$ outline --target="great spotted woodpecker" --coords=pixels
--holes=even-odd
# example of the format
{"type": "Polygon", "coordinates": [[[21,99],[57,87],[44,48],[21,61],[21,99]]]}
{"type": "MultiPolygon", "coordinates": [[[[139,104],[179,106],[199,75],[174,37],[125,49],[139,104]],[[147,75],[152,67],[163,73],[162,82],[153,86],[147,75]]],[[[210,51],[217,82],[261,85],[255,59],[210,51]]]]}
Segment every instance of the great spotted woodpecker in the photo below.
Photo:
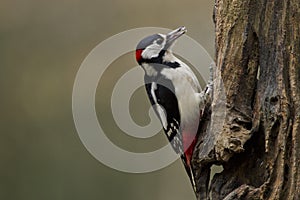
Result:
{"type": "Polygon", "coordinates": [[[185,168],[192,184],[194,190],[196,189],[193,170],[191,164],[191,160],[193,152],[197,139],[197,133],[199,122],[201,115],[201,106],[205,102],[206,96],[210,94],[211,86],[201,93],[200,85],[195,75],[187,65],[179,59],[173,55],[171,50],[176,40],[186,32],[186,27],[179,27],[179,28],[167,34],[156,34],[146,37],[139,42],[136,49],[136,59],[140,66],[144,69],[145,73],[144,77],[146,90],[151,103],[162,124],[165,133],[175,152],[180,155],[185,168]]]}

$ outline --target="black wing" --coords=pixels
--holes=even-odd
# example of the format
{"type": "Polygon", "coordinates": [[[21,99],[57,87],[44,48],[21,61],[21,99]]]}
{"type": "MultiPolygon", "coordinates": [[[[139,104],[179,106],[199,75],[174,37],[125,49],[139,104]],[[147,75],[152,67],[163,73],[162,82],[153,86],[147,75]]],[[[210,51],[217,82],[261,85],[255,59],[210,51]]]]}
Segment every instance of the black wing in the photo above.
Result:
{"type": "Polygon", "coordinates": [[[182,136],[180,130],[180,115],[177,98],[174,93],[174,88],[171,82],[167,80],[152,82],[149,83],[145,76],[145,85],[148,96],[152,105],[162,124],[166,135],[174,150],[178,154],[183,155],[183,151],[182,136]]]}

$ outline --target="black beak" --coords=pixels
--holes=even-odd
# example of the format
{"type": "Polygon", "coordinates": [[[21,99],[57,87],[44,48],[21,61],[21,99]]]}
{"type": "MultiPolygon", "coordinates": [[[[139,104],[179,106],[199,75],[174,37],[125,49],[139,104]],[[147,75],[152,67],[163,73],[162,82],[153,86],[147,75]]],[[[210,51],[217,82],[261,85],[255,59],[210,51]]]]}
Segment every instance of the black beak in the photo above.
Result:
{"type": "Polygon", "coordinates": [[[166,39],[166,47],[168,48],[181,36],[187,32],[187,31],[186,27],[182,26],[174,30],[167,34],[166,39]]]}

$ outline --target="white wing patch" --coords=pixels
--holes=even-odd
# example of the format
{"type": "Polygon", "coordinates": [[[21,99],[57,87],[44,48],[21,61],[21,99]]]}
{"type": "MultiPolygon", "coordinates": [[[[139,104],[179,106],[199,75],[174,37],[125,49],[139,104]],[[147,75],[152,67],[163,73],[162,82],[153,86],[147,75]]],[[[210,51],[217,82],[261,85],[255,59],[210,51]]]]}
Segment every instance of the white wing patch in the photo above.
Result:
{"type": "Polygon", "coordinates": [[[153,106],[154,108],[157,112],[161,122],[165,130],[167,129],[167,120],[166,113],[164,109],[161,105],[157,104],[156,104],[153,106]]]}
{"type": "Polygon", "coordinates": [[[157,90],[157,84],[154,82],[152,82],[151,87],[151,94],[153,98],[155,103],[157,103],[157,99],[155,93],[156,88],[157,90]]]}
{"type": "Polygon", "coordinates": [[[151,94],[153,99],[155,103],[153,106],[153,107],[156,111],[162,124],[164,129],[166,130],[168,125],[167,120],[167,115],[165,109],[159,104],[158,103],[157,98],[155,94],[155,90],[157,89],[157,85],[154,81],[151,85],[151,94]]]}

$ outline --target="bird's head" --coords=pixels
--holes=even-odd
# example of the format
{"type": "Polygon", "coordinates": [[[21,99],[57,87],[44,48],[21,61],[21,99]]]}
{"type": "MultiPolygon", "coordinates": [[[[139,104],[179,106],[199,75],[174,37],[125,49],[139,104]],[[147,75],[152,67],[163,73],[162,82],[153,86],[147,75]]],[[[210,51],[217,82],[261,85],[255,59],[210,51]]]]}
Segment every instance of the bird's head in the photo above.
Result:
{"type": "Polygon", "coordinates": [[[165,54],[170,53],[173,45],[177,39],[185,33],[186,33],[186,27],[182,26],[166,34],[157,34],[151,35],[141,40],[138,44],[136,50],[136,58],[137,62],[141,65],[144,63],[163,63],[163,59],[165,55],[165,54]]]}

